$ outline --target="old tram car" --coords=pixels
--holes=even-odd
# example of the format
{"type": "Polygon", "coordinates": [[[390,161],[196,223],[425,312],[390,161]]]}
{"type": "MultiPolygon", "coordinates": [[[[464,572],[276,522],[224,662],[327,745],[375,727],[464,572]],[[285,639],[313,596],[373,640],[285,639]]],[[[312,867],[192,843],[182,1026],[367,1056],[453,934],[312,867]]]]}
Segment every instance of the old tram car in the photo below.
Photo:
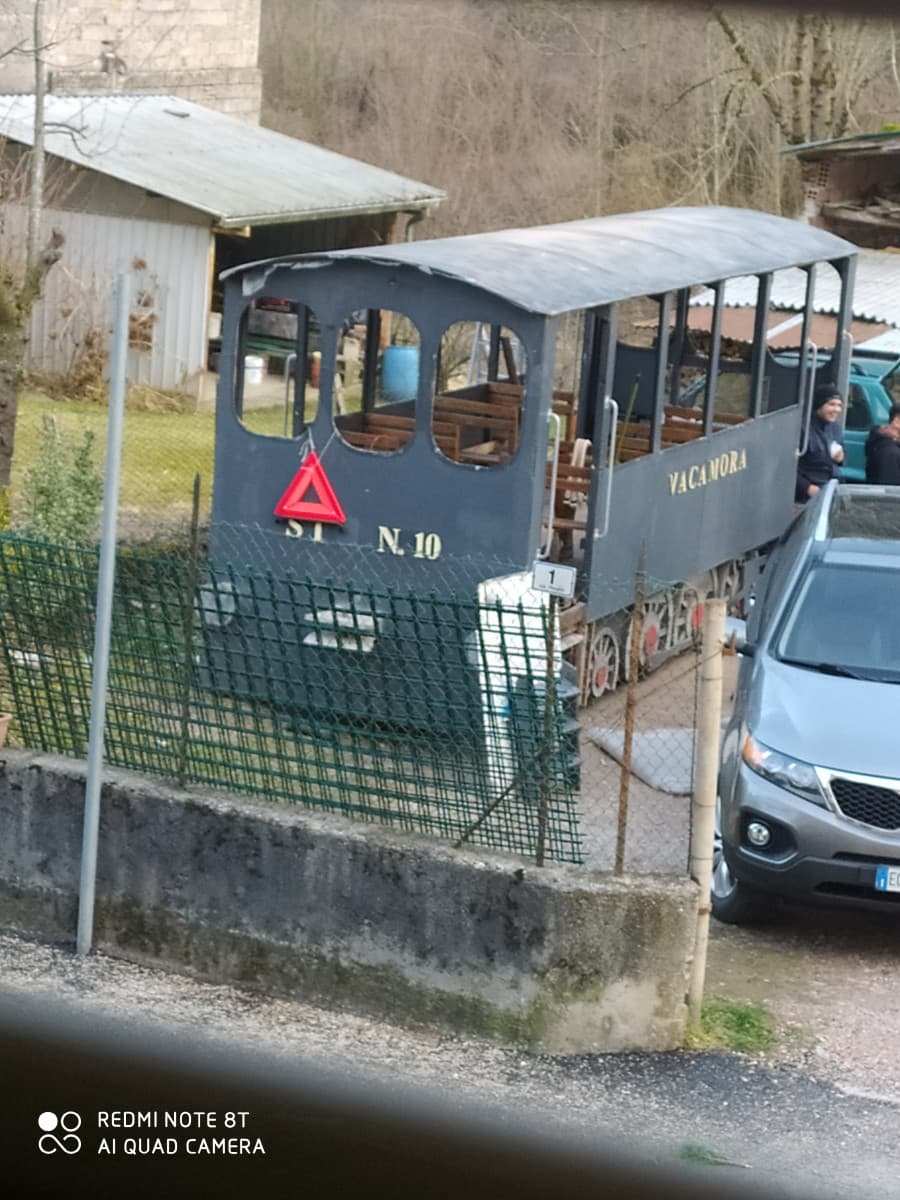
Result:
{"type": "MultiPolygon", "coordinates": [[[[734,591],[744,557],[779,536],[790,518],[797,452],[816,376],[812,328],[817,272],[834,271],[839,298],[829,346],[830,376],[845,387],[849,368],[849,321],[855,250],[849,243],[814,228],[763,213],[723,208],[672,208],[534,228],[291,257],[252,264],[226,273],[210,563],[252,564],[320,579],[323,588],[307,594],[291,663],[281,667],[276,698],[299,709],[333,705],[353,716],[427,724],[442,720],[426,697],[449,687],[471,691],[473,710],[479,707],[479,686],[462,651],[454,677],[428,681],[428,663],[408,664],[376,698],[365,684],[370,662],[405,654],[403,607],[347,615],[333,589],[385,585],[397,594],[527,597],[531,565],[540,555],[578,567],[576,601],[562,612],[560,645],[574,667],[582,704],[615,686],[624,673],[635,577],[641,563],[649,585],[641,655],[648,663],[690,640],[707,595],[734,591]],[[292,371],[286,371],[284,418],[266,428],[256,420],[244,366],[250,311],[274,306],[291,315],[292,371]],[[781,271],[806,272],[806,308],[796,315],[795,366],[780,366],[770,348],[772,276],[781,271]],[[727,280],[744,275],[758,279],[757,307],[742,312],[743,334],[723,336],[727,280]],[[353,659],[353,681],[327,683],[328,665],[353,659]],[[715,300],[703,313],[690,304],[702,284],[715,300]],[[316,618],[318,634],[303,633],[303,619],[316,618]]],[[[269,595],[262,608],[239,583],[231,596],[208,599],[212,683],[240,690],[241,684],[217,671],[216,644],[232,655],[254,645],[280,599],[269,595]]],[[[462,636],[435,615],[433,637],[462,636]]]]}

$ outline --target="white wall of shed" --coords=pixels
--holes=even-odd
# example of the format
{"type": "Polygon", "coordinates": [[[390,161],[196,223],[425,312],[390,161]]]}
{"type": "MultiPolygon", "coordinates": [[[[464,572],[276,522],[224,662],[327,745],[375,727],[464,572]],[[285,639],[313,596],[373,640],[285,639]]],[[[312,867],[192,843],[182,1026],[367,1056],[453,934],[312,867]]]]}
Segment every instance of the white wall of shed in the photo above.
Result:
{"type": "MultiPolygon", "coordinates": [[[[127,368],[129,382],[167,390],[196,392],[199,374],[205,368],[211,231],[209,227],[45,210],[44,229],[58,228],[66,236],[62,259],[48,275],[42,300],[35,306],[31,324],[30,363],[50,371],[67,371],[78,344],[92,327],[111,332],[113,290],[118,273],[133,273],[133,313],[154,312],[151,350],[129,350],[127,368]],[[153,303],[141,306],[142,294],[153,303]]],[[[4,235],[24,238],[25,210],[10,206],[6,211],[4,235]]]]}

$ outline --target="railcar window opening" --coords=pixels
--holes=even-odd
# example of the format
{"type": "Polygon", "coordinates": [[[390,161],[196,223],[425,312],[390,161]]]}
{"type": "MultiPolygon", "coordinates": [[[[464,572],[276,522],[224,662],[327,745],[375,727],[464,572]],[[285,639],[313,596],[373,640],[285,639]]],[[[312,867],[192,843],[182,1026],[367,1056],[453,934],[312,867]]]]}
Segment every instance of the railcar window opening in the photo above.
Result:
{"type": "Polygon", "coordinates": [[[835,264],[825,262],[816,264],[815,268],[808,272],[808,305],[811,310],[808,323],[809,329],[806,339],[807,354],[812,355],[811,345],[815,347],[816,374],[815,383],[840,384],[838,376],[841,360],[845,358],[845,365],[849,366],[849,347],[841,344],[845,338],[852,344],[852,337],[849,331],[850,322],[848,313],[848,332],[842,335],[838,313],[841,299],[846,302],[842,275],[835,264]]]}
{"type": "Polygon", "coordinates": [[[667,417],[701,424],[703,435],[746,420],[752,415],[753,316],[749,316],[749,332],[735,327],[732,310],[728,304],[728,281],[718,281],[699,290],[692,300],[679,293],[678,315],[671,345],[669,381],[670,407],[666,408],[667,417]]]}
{"type": "Polygon", "coordinates": [[[773,274],[766,337],[771,384],[762,412],[773,411],[796,405],[806,412],[813,387],[822,382],[838,383],[837,372],[842,356],[841,322],[838,313],[845,289],[840,272],[831,263],[818,263],[807,267],[787,269],[773,274]],[[816,378],[809,378],[812,370],[816,378]]]}
{"type": "Polygon", "coordinates": [[[591,438],[585,435],[585,422],[579,415],[579,403],[589,404],[585,378],[591,376],[596,330],[595,316],[575,309],[558,319],[555,331],[551,412],[556,419],[548,422],[545,507],[546,536],[552,529],[551,554],[559,561],[574,561],[579,554],[587,526],[589,497],[592,479],[593,447],[591,438]]]}
{"type": "MultiPolygon", "coordinates": [[[[561,455],[564,462],[571,454],[571,450],[578,439],[578,413],[579,401],[582,391],[582,373],[585,367],[586,314],[580,310],[565,314],[558,320],[554,349],[552,410],[560,419],[561,455]]],[[[547,452],[553,452],[553,428],[547,452]]]]}
{"type": "Polygon", "coordinates": [[[340,403],[335,405],[334,423],[337,434],[345,443],[361,451],[376,454],[390,454],[402,450],[413,439],[421,366],[421,335],[416,323],[405,313],[386,309],[365,309],[348,312],[343,322],[336,349],[334,372],[337,387],[339,382],[340,403]]]}
{"type": "Polygon", "coordinates": [[[615,394],[621,414],[614,461],[624,463],[659,450],[663,451],[745,420],[753,416],[754,372],[754,332],[757,328],[753,309],[745,316],[750,332],[746,337],[730,322],[725,281],[717,281],[708,287],[699,285],[659,296],[637,298],[618,304],[619,334],[616,347],[615,394]]]}
{"type": "Polygon", "coordinates": [[[616,464],[626,463],[703,435],[703,420],[690,410],[682,395],[705,378],[709,359],[698,353],[687,320],[687,289],[680,292],[632,298],[617,305],[618,334],[616,344],[613,394],[619,406],[619,423],[614,454],[616,464]]]}
{"type": "MultiPolygon", "coordinates": [[[[717,287],[705,288],[691,303],[691,324],[695,329],[713,332],[716,297],[720,297],[722,308],[719,322],[718,361],[716,365],[712,429],[749,420],[763,413],[803,402],[805,384],[798,371],[800,348],[808,339],[804,297],[807,292],[806,274],[803,268],[791,268],[773,273],[729,279],[717,287]],[[787,297],[793,297],[793,308],[783,307],[787,297]]],[[[706,378],[696,382],[686,399],[694,401],[708,385],[706,378]]],[[[708,351],[711,357],[716,343],[713,339],[708,351]]],[[[709,408],[703,406],[704,419],[709,408]]]]}
{"type": "Polygon", "coordinates": [[[233,371],[232,390],[236,415],[245,429],[253,434],[290,440],[297,438],[314,421],[318,407],[321,333],[316,313],[304,303],[268,295],[255,301],[243,310],[239,325],[233,371]]]}
{"type": "Polygon", "coordinates": [[[527,374],[527,356],[524,343],[515,330],[505,326],[475,321],[460,321],[447,326],[442,333],[438,348],[431,431],[434,447],[443,457],[461,465],[493,468],[505,465],[518,454],[527,374]]]}

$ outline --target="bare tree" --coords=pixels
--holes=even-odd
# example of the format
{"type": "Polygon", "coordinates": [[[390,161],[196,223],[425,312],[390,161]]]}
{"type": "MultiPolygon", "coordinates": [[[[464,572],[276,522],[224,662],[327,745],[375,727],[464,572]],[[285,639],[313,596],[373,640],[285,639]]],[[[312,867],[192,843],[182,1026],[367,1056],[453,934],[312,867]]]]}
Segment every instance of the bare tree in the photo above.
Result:
{"type": "MultiPolygon", "coordinates": [[[[14,261],[10,247],[5,248],[4,261],[0,261],[0,490],[5,494],[8,488],[14,449],[19,390],[22,382],[29,323],[34,305],[39,300],[47,273],[60,258],[63,239],[59,231],[53,231],[45,245],[40,248],[45,172],[43,102],[46,86],[45,50],[43,28],[43,0],[34,0],[33,19],[33,44],[30,49],[33,58],[35,90],[34,131],[27,191],[28,219],[24,261],[14,261]]],[[[6,201],[17,173],[13,168],[6,172],[6,201]]]]}
{"type": "Polygon", "coordinates": [[[605,0],[382,0],[361,6],[354,0],[263,0],[260,62],[264,73],[264,122],[289,133],[445,188],[449,203],[428,219],[430,233],[454,233],[677,203],[730,203],[794,212],[799,204],[799,177],[794,163],[777,152],[785,145],[883,124],[897,109],[889,22],[743,12],[736,10],[605,0]]]}
{"type": "Polygon", "coordinates": [[[784,144],[795,144],[844,136],[856,123],[856,109],[863,91],[889,68],[889,30],[867,18],[853,20],[822,13],[781,18],[774,40],[771,36],[771,24],[758,17],[739,18],[719,7],[713,9],[713,16],[750,83],[765,106],[784,144]]]}

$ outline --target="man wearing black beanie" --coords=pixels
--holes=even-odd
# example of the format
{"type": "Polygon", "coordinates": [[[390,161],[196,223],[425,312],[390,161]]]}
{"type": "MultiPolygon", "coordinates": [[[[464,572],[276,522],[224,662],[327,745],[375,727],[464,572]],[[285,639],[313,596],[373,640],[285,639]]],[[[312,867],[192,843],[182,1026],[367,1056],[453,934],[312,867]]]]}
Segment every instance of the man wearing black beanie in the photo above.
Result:
{"type": "Polygon", "coordinates": [[[817,386],[813,398],[813,412],[810,419],[807,448],[798,461],[795,500],[800,503],[804,503],[818,492],[831,479],[839,477],[839,466],[844,460],[844,452],[841,442],[841,430],[838,422],[843,404],[839,389],[832,382],[817,386]]]}

